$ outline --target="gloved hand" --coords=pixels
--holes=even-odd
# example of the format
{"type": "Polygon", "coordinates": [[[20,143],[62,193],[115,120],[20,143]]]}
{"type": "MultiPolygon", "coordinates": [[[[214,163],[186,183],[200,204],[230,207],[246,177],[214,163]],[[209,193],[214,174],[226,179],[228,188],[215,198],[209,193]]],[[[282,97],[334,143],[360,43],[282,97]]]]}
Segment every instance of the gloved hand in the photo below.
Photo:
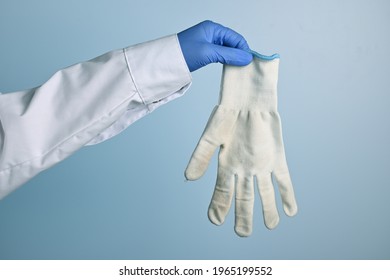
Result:
{"type": "Polygon", "coordinates": [[[241,35],[230,29],[211,21],[205,21],[196,25],[177,34],[183,54],[189,69],[192,72],[210,63],[219,62],[225,64],[241,66],[246,65],[252,61],[252,56],[249,52],[249,47],[245,39],[241,35]]]}
{"type": "Polygon", "coordinates": [[[261,198],[265,225],[270,229],[275,228],[279,221],[278,211],[276,206],[272,175],[276,179],[282,199],[284,210],[287,215],[292,216],[296,214],[297,208],[292,184],[285,157],[280,119],[277,109],[277,87],[279,56],[266,57],[256,54],[251,64],[243,67],[229,66],[225,65],[223,69],[220,98],[220,104],[215,107],[203,134],[189,162],[185,175],[188,180],[196,180],[203,175],[216,148],[220,147],[217,180],[212,200],[209,207],[208,216],[212,223],[219,225],[223,223],[230,207],[235,192],[235,231],[240,236],[249,236],[252,231],[254,196],[254,181],[256,180],[261,198]]]}

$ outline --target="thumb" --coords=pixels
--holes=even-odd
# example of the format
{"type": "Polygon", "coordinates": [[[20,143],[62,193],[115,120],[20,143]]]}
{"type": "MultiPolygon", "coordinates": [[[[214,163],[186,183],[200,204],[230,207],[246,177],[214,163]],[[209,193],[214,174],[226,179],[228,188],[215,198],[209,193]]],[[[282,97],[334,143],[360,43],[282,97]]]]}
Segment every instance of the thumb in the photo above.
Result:
{"type": "Polygon", "coordinates": [[[216,106],[213,111],[202,135],[192,155],[187,167],[185,171],[185,176],[187,180],[196,180],[200,178],[205,172],[214,153],[217,148],[220,147],[223,141],[222,141],[230,131],[234,123],[231,119],[236,116],[233,114],[226,114],[226,111],[222,109],[218,106],[216,106]]]}
{"type": "Polygon", "coordinates": [[[213,44],[210,51],[211,51],[211,58],[213,62],[219,62],[223,64],[225,64],[237,66],[244,66],[248,64],[252,61],[253,57],[253,55],[249,52],[241,49],[229,47],[218,45],[213,44]]]}
{"type": "Polygon", "coordinates": [[[212,141],[207,141],[203,136],[199,142],[193,153],[191,158],[185,171],[185,176],[187,180],[196,180],[200,178],[205,172],[207,168],[211,158],[215,151],[218,146],[212,141]]]}

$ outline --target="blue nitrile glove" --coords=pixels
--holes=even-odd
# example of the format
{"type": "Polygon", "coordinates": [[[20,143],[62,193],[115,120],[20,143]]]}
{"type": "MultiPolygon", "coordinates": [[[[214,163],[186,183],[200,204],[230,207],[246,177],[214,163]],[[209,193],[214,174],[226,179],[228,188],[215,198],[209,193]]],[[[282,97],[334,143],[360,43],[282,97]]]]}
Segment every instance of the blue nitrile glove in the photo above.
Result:
{"type": "Polygon", "coordinates": [[[243,36],[228,28],[208,20],[202,22],[179,33],[178,32],[178,37],[182,51],[188,67],[191,72],[196,70],[208,64],[218,62],[231,65],[242,66],[249,64],[252,60],[252,54],[248,52],[251,50],[243,36]]]}

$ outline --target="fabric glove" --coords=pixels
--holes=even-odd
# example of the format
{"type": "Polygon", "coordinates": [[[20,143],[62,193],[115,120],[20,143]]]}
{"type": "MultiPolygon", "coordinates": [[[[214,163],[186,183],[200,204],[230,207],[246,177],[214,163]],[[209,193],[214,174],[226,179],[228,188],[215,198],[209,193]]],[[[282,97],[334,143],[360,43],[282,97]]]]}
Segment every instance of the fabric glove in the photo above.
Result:
{"type": "Polygon", "coordinates": [[[218,171],[215,189],[208,211],[209,220],[218,226],[223,223],[230,208],[233,196],[235,193],[235,231],[238,235],[244,237],[252,234],[254,197],[254,186],[256,180],[262,202],[264,221],[267,228],[274,229],[280,221],[276,204],[272,176],[276,179],[282,199],[284,211],[289,217],[298,213],[293,188],[286,161],[282,137],[281,123],[277,108],[277,86],[279,59],[279,55],[265,56],[253,52],[255,57],[250,64],[243,67],[224,65],[222,77],[219,105],[215,107],[205,129],[185,171],[185,177],[189,180],[199,179],[204,173],[215,150],[220,147],[218,162],[218,171]]]}

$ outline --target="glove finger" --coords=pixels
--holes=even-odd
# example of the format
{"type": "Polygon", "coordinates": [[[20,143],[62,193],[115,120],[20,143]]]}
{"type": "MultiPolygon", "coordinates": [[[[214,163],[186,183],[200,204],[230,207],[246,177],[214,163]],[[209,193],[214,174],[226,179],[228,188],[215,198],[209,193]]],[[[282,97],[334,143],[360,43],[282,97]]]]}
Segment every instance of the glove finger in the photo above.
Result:
{"type": "Polygon", "coordinates": [[[208,214],[209,220],[213,223],[217,225],[221,225],[224,221],[227,214],[231,206],[234,188],[234,174],[229,174],[225,171],[219,168],[216,184],[211,202],[209,207],[208,214]]]}
{"type": "Polygon", "coordinates": [[[209,57],[210,62],[219,62],[223,64],[233,65],[238,66],[243,66],[248,64],[252,61],[253,57],[252,54],[247,51],[235,48],[223,46],[213,44],[212,43],[210,52],[209,57]]]}
{"type": "Polygon", "coordinates": [[[239,33],[233,30],[218,23],[210,21],[206,21],[204,24],[204,30],[206,30],[206,35],[210,34],[212,36],[208,36],[210,42],[217,44],[234,48],[237,48],[245,50],[249,50],[248,44],[244,37],[239,33]]]}
{"type": "Polygon", "coordinates": [[[288,216],[294,216],[297,212],[298,208],[296,202],[292,183],[288,169],[287,164],[284,164],[283,168],[278,169],[273,172],[273,174],[278,184],[280,194],[282,199],[284,211],[288,216]]]}
{"type": "Polygon", "coordinates": [[[256,176],[257,180],[258,189],[261,197],[263,212],[265,226],[269,229],[274,229],[278,225],[279,221],[279,216],[276,204],[274,188],[272,182],[271,174],[260,175],[256,176]]]}
{"type": "Polygon", "coordinates": [[[250,176],[242,178],[237,175],[235,194],[236,192],[235,201],[235,231],[239,236],[244,237],[250,236],[252,232],[253,220],[254,191],[253,176],[250,176]]]}

